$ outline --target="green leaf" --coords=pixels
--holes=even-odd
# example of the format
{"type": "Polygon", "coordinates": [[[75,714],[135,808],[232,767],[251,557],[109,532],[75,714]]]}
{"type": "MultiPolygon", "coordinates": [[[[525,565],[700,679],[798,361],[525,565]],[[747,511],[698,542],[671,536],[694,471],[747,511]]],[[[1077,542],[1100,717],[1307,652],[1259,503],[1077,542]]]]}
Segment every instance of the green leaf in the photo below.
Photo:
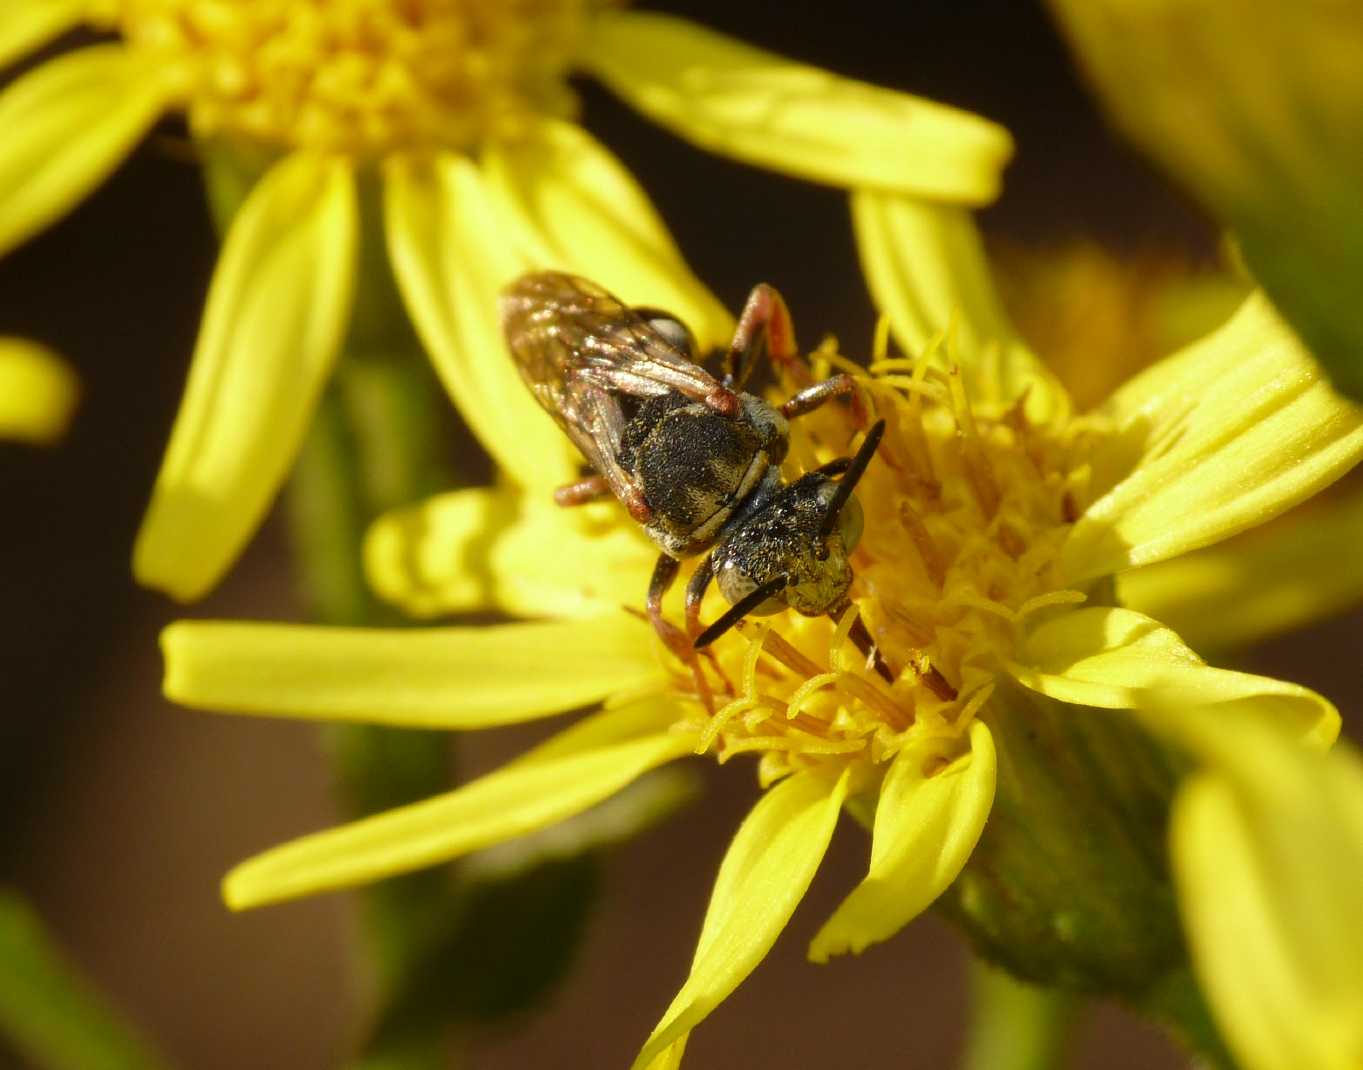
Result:
{"type": "Polygon", "coordinates": [[[46,931],[40,918],[15,892],[0,889],[0,1028],[33,1065],[58,1070],[155,1070],[166,1065],[67,960],[46,931]]]}
{"type": "Polygon", "coordinates": [[[361,1065],[369,1066],[372,1054],[402,1050],[410,1038],[419,1038],[458,1023],[493,1023],[532,1009],[568,973],[599,888],[599,861],[590,855],[547,862],[506,878],[473,886],[462,912],[446,931],[428,942],[425,955],[412,964],[375,1023],[361,1065]]]}

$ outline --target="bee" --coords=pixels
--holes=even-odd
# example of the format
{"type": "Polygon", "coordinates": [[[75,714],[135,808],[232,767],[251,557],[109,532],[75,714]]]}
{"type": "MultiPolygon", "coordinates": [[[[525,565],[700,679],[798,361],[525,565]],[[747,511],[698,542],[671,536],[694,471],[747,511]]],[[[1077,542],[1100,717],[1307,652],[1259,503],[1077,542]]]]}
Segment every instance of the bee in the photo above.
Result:
{"type": "Polygon", "coordinates": [[[743,389],[762,356],[809,381],[798,359],[790,316],[778,292],[764,283],[752,289],[718,380],[697,363],[694,338],[683,323],[661,310],[629,307],[591,281],[558,272],[527,273],[505,289],[499,305],[507,344],[526,385],[586,458],[595,473],[554,493],[560,505],[575,505],[613,494],[661,551],[649,585],[646,614],[667,646],[697,669],[696,654],[745,617],[793,609],[806,616],[841,615],[853,577],[849,557],[860,538],[863,514],[853,492],[884,434],[884,420],[872,425],[855,455],[835,460],[786,483],[779,469],[789,445],[789,422],[835,398],[845,399],[859,428],[868,421],[853,378],[842,374],[806,386],[779,406],[743,389]],[[681,560],[707,552],[685,590],[686,630],[684,634],[662,617],[662,599],[679,573],[681,560]],[[731,607],[707,628],[700,625],[700,604],[712,580],[731,607]]]}

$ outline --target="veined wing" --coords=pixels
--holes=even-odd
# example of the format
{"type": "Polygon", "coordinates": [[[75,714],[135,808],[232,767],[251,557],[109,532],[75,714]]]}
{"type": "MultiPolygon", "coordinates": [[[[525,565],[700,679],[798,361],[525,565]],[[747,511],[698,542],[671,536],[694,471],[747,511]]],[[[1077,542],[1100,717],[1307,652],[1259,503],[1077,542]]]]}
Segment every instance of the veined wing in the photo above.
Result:
{"type": "Polygon", "coordinates": [[[632,310],[595,283],[563,273],[545,272],[525,275],[509,286],[501,297],[501,320],[510,351],[525,381],[542,404],[567,430],[580,412],[582,386],[637,398],[660,396],[674,390],[729,415],[737,412],[737,397],[632,310]]]}

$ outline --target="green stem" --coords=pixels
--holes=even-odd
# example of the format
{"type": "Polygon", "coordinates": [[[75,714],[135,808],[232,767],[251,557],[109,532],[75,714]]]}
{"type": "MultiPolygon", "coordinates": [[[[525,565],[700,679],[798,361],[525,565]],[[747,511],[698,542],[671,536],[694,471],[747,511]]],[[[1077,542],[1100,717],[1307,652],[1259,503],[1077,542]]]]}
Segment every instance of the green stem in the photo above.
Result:
{"type": "MultiPolygon", "coordinates": [[[[440,394],[418,353],[347,353],[321,403],[289,486],[288,511],[298,575],[316,619],[349,626],[398,623],[368,592],[363,574],[362,543],[366,527],[381,511],[422,497],[440,484],[442,443],[438,441],[440,394]]],[[[352,815],[361,816],[428,797],[450,787],[448,733],[336,725],[325,732],[341,798],[352,815]]],[[[362,896],[364,928],[384,993],[401,986],[448,915],[454,890],[447,871],[436,869],[386,881],[367,889],[362,896]]],[[[437,1031],[420,1039],[405,1038],[401,1052],[379,1052],[367,1065],[411,1068],[449,1065],[443,1039],[437,1031]]]]}
{"type": "MultiPolygon", "coordinates": [[[[335,374],[320,403],[289,484],[286,503],[298,577],[314,618],[337,625],[398,625],[402,619],[376,602],[365,583],[361,551],[366,528],[380,513],[434,493],[452,482],[442,464],[447,405],[408,319],[385,256],[377,185],[360,183],[362,242],[348,337],[335,374]]],[[[339,795],[348,812],[358,817],[415,801],[450,788],[448,733],[341,725],[325,730],[339,795]]],[[[456,893],[455,883],[446,870],[430,870],[377,884],[362,893],[363,924],[385,1003],[427,956],[432,936],[444,931],[456,893]]],[[[209,204],[222,233],[274,158],[244,145],[223,143],[204,147],[204,173],[209,204]]],[[[367,1051],[364,1065],[409,1068],[449,1066],[440,1022],[419,1035],[406,1035],[400,1048],[367,1051]]]]}
{"type": "Polygon", "coordinates": [[[970,1030],[961,1070],[1052,1070],[1063,1065],[1077,1010],[1078,997],[1069,992],[1025,984],[973,957],[970,968],[972,1006],[970,1030]]]}
{"type": "Polygon", "coordinates": [[[1227,1048],[1212,1018],[1204,998],[1189,969],[1185,966],[1172,972],[1149,991],[1139,1007],[1147,1016],[1161,1025],[1195,1058],[1197,1067],[1207,1070],[1237,1070],[1237,1064],[1227,1048]]]}

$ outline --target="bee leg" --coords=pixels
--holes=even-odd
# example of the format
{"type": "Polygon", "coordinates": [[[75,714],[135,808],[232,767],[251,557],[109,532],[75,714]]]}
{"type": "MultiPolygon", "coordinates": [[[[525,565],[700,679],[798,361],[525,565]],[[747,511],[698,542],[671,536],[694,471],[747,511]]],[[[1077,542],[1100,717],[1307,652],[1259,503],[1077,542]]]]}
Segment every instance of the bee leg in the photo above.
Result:
{"type": "MultiPolygon", "coordinates": [[[[700,620],[701,603],[713,576],[713,562],[711,556],[706,556],[699,565],[688,583],[685,594],[685,612],[686,630],[689,641],[693,643],[696,638],[704,630],[700,620]]],[[[707,647],[701,653],[708,659],[713,670],[723,684],[727,693],[732,695],[736,694],[733,683],[724,672],[712,648],[707,647]]]]}
{"type": "Polygon", "coordinates": [[[552,495],[557,505],[564,507],[573,507],[611,496],[611,487],[606,479],[599,475],[592,475],[576,482],[556,488],[552,495]]]}
{"type": "Polygon", "coordinates": [[[838,374],[804,389],[787,400],[780,408],[781,414],[790,420],[808,413],[821,406],[834,397],[842,397],[848,401],[854,426],[860,429],[868,424],[868,416],[865,403],[854,379],[846,374],[838,374]]]}
{"type": "Polygon", "coordinates": [[[649,584],[646,607],[648,617],[658,635],[673,654],[688,665],[691,669],[698,693],[708,713],[714,713],[714,703],[709,684],[701,668],[698,654],[688,636],[662,616],[662,599],[680,571],[680,561],[664,553],[658,559],[649,584]]]}
{"type": "Polygon", "coordinates": [[[809,382],[808,372],[799,360],[792,321],[787,307],[779,292],[766,283],[753,287],[738,322],[733,340],[724,361],[724,384],[734,390],[742,390],[758,361],[764,354],[798,381],[809,382]]]}
{"type": "MultiPolygon", "coordinates": [[[[879,649],[859,613],[849,630],[848,637],[867,661],[881,677],[891,684],[895,683],[895,675],[883,658],[879,649]]],[[[829,612],[828,616],[836,623],[848,609],[849,603],[845,601],[829,612]]]]}

